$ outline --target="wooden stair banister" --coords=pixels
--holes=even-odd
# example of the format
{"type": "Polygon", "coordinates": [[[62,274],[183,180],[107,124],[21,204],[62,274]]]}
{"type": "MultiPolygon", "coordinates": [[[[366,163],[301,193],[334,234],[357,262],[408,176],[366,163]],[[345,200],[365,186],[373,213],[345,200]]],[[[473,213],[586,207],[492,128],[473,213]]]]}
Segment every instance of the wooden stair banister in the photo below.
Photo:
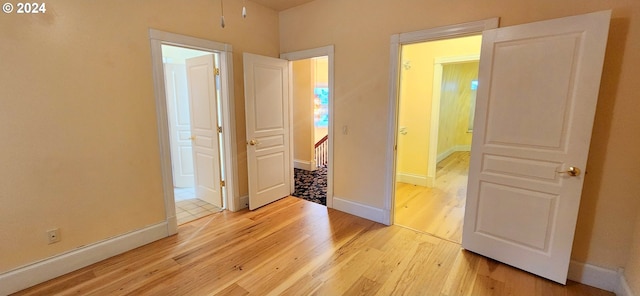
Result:
{"type": "Polygon", "coordinates": [[[328,162],[328,135],[326,135],[316,143],[315,144],[315,150],[316,166],[319,167],[326,167],[328,162]]]}

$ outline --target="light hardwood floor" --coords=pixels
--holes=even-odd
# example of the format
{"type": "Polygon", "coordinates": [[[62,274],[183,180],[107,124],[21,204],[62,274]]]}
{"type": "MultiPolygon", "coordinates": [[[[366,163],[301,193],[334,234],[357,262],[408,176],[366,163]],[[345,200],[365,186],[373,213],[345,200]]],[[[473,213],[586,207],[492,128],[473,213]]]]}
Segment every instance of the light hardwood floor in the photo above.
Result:
{"type": "Polygon", "coordinates": [[[438,237],[460,243],[462,235],[462,229],[466,197],[467,180],[470,156],[469,152],[455,152],[437,165],[435,185],[431,188],[404,183],[396,183],[395,208],[395,224],[434,235],[438,237]]]}
{"type": "Polygon", "coordinates": [[[386,226],[324,207],[315,203],[292,197],[288,197],[255,211],[221,212],[180,226],[178,234],[122,254],[18,293],[16,295],[310,295],[559,295],[614,295],[607,292],[571,282],[566,286],[562,286],[463,250],[455,243],[398,226],[386,226]]]}

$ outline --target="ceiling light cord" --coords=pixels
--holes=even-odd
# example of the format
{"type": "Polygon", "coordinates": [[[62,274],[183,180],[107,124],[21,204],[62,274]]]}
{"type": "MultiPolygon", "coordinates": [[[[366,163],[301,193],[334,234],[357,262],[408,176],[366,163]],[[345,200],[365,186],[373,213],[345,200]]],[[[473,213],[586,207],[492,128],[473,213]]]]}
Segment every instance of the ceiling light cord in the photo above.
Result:
{"type": "Polygon", "coordinates": [[[223,0],[220,0],[221,12],[221,23],[220,23],[222,28],[225,28],[225,26],[224,11],[223,0]]]}
{"type": "Polygon", "coordinates": [[[246,4],[246,0],[243,0],[242,16],[244,18],[248,17],[247,16],[246,4]]]}
{"type": "MultiPolygon", "coordinates": [[[[223,1],[225,0],[220,0],[220,9],[221,13],[220,22],[221,28],[225,28],[224,8],[224,4],[223,1]]],[[[247,15],[246,0],[243,0],[242,14],[241,14],[243,19],[246,19],[247,15]]]]}

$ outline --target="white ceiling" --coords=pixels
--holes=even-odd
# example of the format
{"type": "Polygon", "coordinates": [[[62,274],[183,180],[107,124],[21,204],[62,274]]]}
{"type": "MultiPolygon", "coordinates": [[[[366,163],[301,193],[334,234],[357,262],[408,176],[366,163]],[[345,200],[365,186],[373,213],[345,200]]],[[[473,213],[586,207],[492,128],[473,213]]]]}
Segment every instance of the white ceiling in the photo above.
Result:
{"type": "Polygon", "coordinates": [[[297,6],[314,1],[312,0],[250,0],[252,1],[259,4],[277,11],[282,11],[297,6]]]}

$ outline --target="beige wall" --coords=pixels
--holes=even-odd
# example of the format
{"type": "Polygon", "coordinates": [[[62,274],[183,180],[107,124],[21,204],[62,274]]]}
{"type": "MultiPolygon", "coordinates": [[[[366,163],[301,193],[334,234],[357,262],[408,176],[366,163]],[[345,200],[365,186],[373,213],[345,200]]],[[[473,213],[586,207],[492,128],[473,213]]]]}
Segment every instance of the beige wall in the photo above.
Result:
{"type": "Polygon", "coordinates": [[[634,294],[635,295],[640,295],[640,210],[636,219],[635,232],[633,242],[630,249],[631,250],[629,259],[627,264],[625,267],[625,276],[630,287],[634,294]]]}
{"type": "Polygon", "coordinates": [[[278,13],[247,1],[251,15],[244,21],[240,16],[241,2],[224,3],[227,10],[225,30],[219,27],[219,2],[206,0],[182,1],[47,1],[47,12],[40,15],[3,14],[0,18],[0,142],[2,146],[0,171],[0,273],[42,259],[163,221],[165,216],[162,191],[149,35],[149,28],[157,29],[232,44],[234,51],[235,94],[241,194],[247,193],[242,66],[241,54],[246,51],[275,57],[279,54],[278,13]],[[45,231],[53,227],[60,227],[62,242],[47,245],[45,231]]]}
{"type": "Polygon", "coordinates": [[[297,160],[309,162],[312,160],[313,153],[313,148],[312,144],[314,131],[313,126],[313,77],[315,72],[311,59],[306,59],[292,62],[293,84],[293,126],[294,148],[294,159],[297,160]]]}
{"type": "Polygon", "coordinates": [[[501,27],[607,9],[612,9],[613,13],[590,155],[574,245],[573,259],[608,268],[626,266],[634,230],[632,222],[638,213],[640,185],[640,154],[636,152],[640,144],[640,137],[629,136],[640,129],[639,107],[640,54],[640,0],[571,0],[563,1],[549,0],[531,1],[498,0],[482,3],[471,0],[452,1],[332,0],[318,0],[280,13],[280,52],[289,52],[333,44],[335,48],[335,125],[338,131],[345,125],[349,127],[349,134],[338,133],[334,134],[334,196],[380,208],[384,208],[385,166],[388,127],[389,53],[390,36],[399,33],[496,17],[501,17],[501,27]]]}

